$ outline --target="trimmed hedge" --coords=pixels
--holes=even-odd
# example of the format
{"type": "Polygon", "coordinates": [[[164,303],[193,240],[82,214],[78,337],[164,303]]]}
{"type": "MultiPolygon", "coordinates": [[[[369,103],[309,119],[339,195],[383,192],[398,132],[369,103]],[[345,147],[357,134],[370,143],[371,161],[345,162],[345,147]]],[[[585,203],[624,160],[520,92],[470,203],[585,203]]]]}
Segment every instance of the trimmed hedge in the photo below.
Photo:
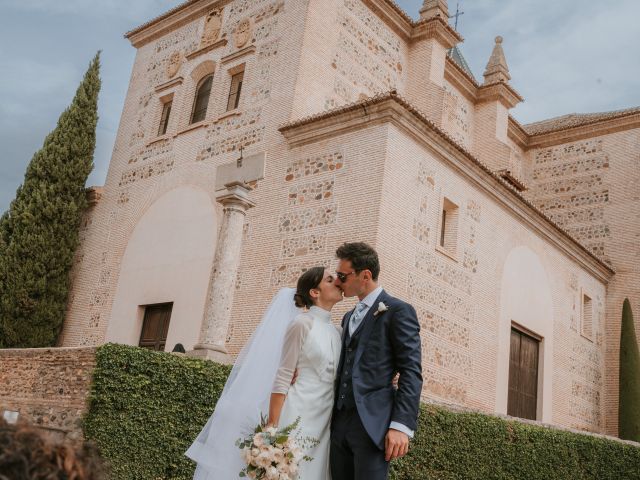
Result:
{"type": "MultiPolygon", "coordinates": [[[[126,346],[108,344],[98,349],[89,410],[84,423],[85,435],[96,442],[111,464],[113,478],[118,480],[163,479],[192,479],[194,465],[183,454],[206,422],[221,392],[231,368],[205,361],[126,346]]],[[[396,480],[432,479],[437,480],[490,479],[592,479],[605,480],[640,479],[640,448],[607,439],[557,430],[476,413],[461,413],[430,405],[422,405],[418,430],[409,455],[392,464],[390,478],[396,480]]]]}

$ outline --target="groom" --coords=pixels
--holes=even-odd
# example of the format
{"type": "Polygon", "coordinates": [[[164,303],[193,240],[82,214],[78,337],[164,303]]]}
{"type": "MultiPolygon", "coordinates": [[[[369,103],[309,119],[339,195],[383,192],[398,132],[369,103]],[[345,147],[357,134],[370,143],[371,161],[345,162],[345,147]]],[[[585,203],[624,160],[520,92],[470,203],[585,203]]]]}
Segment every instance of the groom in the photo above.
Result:
{"type": "Polygon", "coordinates": [[[422,382],[419,325],[414,307],[387,294],[377,283],[380,268],[377,252],[366,243],[344,243],[335,251],[339,261],[335,283],[343,292],[345,297],[358,296],[358,305],[343,317],[342,351],[337,374],[335,403],[332,421],[330,460],[332,480],[382,480],[387,478],[390,460],[406,454],[416,426],[422,382]],[[397,371],[400,375],[397,391],[392,386],[392,380],[397,371]]]}

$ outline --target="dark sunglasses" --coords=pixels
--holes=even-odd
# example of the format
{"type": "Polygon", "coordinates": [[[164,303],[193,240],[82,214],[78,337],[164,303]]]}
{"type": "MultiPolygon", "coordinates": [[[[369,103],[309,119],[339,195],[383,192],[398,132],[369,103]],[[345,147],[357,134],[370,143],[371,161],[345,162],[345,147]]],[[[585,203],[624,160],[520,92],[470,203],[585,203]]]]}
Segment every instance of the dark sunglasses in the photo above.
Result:
{"type": "Polygon", "coordinates": [[[358,272],[354,271],[348,273],[338,272],[336,270],[335,274],[338,279],[342,282],[344,282],[346,281],[348,276],[352,274],[356,274],[358,272]]]}

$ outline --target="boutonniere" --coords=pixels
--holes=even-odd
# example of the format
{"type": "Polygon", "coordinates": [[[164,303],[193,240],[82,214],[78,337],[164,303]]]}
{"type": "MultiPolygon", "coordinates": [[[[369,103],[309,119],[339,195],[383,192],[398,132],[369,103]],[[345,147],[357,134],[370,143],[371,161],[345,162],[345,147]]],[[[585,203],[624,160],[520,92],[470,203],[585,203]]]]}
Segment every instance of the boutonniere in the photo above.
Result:
{"type": "Polygon", "coordinates": [[[379,302],[377,311],[374,314],[374,316],[376,316],[388,310],[388,308],[384,302],[379,302]]]}

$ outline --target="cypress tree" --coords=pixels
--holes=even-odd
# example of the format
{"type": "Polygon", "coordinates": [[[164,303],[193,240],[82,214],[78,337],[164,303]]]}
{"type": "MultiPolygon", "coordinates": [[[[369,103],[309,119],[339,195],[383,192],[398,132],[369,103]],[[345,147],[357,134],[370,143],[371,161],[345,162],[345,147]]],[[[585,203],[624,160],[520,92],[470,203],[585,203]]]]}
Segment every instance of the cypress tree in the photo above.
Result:
{"type": "Polygon", "coordinates": [[[640,442],[640,356],[635,331],[631,306],[629,300],[625,299],[623,305],[620,350],[619,385],[619,438],[640,442]]]}
{"type": "Polygon", "coordinates": [[[71,104],[60,116],[56,128],[47,136],[41,149],[36,152],[27,168],[23,184],[19,187],[7,213],[0,220],[0,347],[34,347],[55,346],[64,318],[69,287],[69,275],[75,251],[79,242],[78,234],[82,214],[86,207],[85,184],[93,166],[97,118],[97,102],[100,88],[99,67],[99,51],[90,64],[71,104]]]}

